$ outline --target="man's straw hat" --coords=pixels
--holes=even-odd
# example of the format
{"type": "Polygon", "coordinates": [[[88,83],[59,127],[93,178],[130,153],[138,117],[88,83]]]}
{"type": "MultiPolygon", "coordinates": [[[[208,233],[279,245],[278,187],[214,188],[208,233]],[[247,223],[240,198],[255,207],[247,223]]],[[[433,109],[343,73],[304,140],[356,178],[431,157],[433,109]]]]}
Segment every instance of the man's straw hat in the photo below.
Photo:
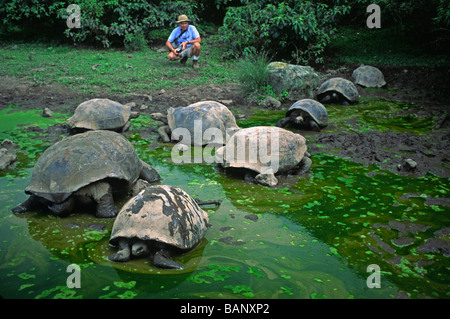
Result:
{"type": "Polygon", "coordinates": [[[178,21],[175,22],[178,23],[185,22],[189,22],[192,21],[188,19],[187,15],[181,15],[178,17],[178,21]]]}

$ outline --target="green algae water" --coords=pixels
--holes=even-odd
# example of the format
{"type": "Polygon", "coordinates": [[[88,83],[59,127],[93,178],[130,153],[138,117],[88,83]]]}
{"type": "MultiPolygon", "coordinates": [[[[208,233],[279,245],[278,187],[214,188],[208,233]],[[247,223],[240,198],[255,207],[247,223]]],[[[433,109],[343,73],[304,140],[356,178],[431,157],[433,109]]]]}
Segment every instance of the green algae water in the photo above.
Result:
{"type": "MultiPolygon", "coordinates": [[[[142,139],[136,128],[156,124],[143,115],[132,122],[131,133],[126,136],[134,145],[140,157],[155,168],[162,177],[161,183],[182,188],[193,197],[203,200],[223,200],[219,207],[205,207],[212,225],[202,243],[192,251],[175,259],[187,266],[184,271],[155,269],[147,259],[133,260],[127,263],[112,263],[106,257],[115,251],[108,244],[113,221],[78,212],[62,219],[39,211],[14,216],[9,210],[27,198],[23,191],[28,183],[33,166],[42,151],[50,145],[37,133],[23,129],[30,122],[43,128],[66,121],[67,115],[59,114],[52,118],[44,118],[34,111],[22,112],[12,108],[1,111],[0,139],[9,138],[20,145],[19,161],[14,169],[0,172],[0,295],[4,298],[96,298],[104,299],[161,298],[323,299],[328,298],[351,299],[393,298],[402,291],[412,298],[448,298],[450,275],[448,258],[441,253],[424,252],[419,248],[437,232],[450,226],[448,208],[440,201],[447,198],[450,186],[448,179],[429,175],[419,178],[403,177],[372,166],[368,167],[324,153],[312,154],[313,165],[309,177],[286,177],[277,188],[266,188],[222,173],[209,163],[174,164],[171,159],[171,144],[155,147],[152,140],[142,139]],[[80,266],[81,288],[69,288],[67,267],[72,264],[80,266]],[[369,288],[368,279],[371,274],[367,269],[374,264],[380,268],[380,288],[369,288]],[[410,225],[422,225],[413,230],[410,225]]],[[[394,117],[390,123],[385,116],[381,122],[365,118],[368,130],[394,126],[405,119],[394,117]]],[[[253,126],[269,116],[268,112],[240,122],[240,126],[253,126]]],[[[275,111],[269,119],[273,125],[282,112],[275,111]]],[[[429,128],[428,119],[421,119],[422,131],[429,128]]],[[[349,113],[341,116],[343,126],[349,113]]],[[[339,111],[332,106],[329,113],[339,111]]]]}

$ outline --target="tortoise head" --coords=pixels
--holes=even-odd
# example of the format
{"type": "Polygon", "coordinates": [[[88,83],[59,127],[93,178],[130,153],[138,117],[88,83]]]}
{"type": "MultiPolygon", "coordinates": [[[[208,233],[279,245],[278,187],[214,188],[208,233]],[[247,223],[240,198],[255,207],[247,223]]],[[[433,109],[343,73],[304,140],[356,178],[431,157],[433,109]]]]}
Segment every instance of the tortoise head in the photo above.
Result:
{"type": "Polygon", "coordinates": [[[153,120],[160,121],[166,124],[168,123],[167,117],[168,116],[161,113],[153,113],[151,114],[150,115],[150,116],[153,120]]]}
{"type": "Polygon", "coordinates": [[[54,215],[59,216],[63,216],[69,214],[73,209],[75,204],[75,200],[71,197],[60,203],[49,202],[48,207],[48,208],[54,215]]]}
{"type": "Polygon", "coordinates": [[[139,240],[133,244],[132,247],[132,255],[136,257],[140,257],[145,256],[149,254],[149,248],[146,242],[142,240],[139,240]]]}

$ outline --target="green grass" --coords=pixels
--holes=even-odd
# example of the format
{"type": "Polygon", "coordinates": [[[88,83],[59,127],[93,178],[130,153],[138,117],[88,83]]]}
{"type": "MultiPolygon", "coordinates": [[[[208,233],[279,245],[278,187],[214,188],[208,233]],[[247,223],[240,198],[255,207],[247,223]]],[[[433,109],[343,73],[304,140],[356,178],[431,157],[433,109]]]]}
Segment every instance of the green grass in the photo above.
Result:
{"type": "MultiPolygon", "coordinates": [[[[42,43],[0,43],[0,73],[5,76],[10,76],[30,81],[32,85],[60,85],[78,92],[88,93],[93,95],[104,93],[120,94],[133,93],[150,93],[158,90],[179,87],[201,86],[205,84],[220,84],[234,82],[239,82],[239,75],[245,75],[245,71],[253,72],[256,65],[250,64],[251,68],[245,68],[237,60],[223,60],[224,50],[220,43],[220,39],[211,27],[208,33],[202,40],[201,68],[195,70],[190,67],[180,68],[178,62],[172,62],[167,59],[167,52],[158,52],[154,47],[156,41],[161,44],[164,32],[152,35],[153,42],[142,50],[132,53],[119,49],[97,49],[64,45],[53,45],[42,43]]],[[[399,34],[390,29],[360,29],[340,28],[330,43],[328,52],[332,54],[329,60],[330,67],[337,67],[343,64],[369,64],[373,65],[443,67],[450,66],[450,58],[442,55],[433,55],[420,45],[412,46],[405,43],[399,34]]],[[[240,83],[251,82],[248,73],[240,83]]],[[[265,85],[264,96],[269,94],[265,85]]]]}
{"type": "Polygon", "coordinates": [[[412,66],[435,67],[441,67],[450,66],[450,58],[446,55],[436,55],[429,51],[429,48],[420,43],[409,44],[399,32],[392,28],[368,29],[364,28],[360,29],[356,29],[341,27],[337,32],[332,39],[327,50],[335,53],[330,62],[336,67],[344,63],[395,66],[412,66]]]}
{"type": "Polygon", "coordinates": [[[0,47],[0,74],[31,80],[34,85],[57,84],[72,88],[74,90],[93,94],[104,91],[111,93],[149,92],[161,89],[168,89],[178,86],[200,85],[205,84],[235,82],[234,68],[236,63],[232,61],[222,61],[220,48],[209,45],[207,40],[203,42],[203,54],[200,61],[202,68],[195,70],[189,67],[180,68],[178,62],[172,62],[167,59],[167,52],[158,52],[147,47],[141,51],[130,53],[124,50],[112,49],[99,50],[86,48],[77,48],[70,46],[51,46],[44,44],[8,44],[0,47]]]}

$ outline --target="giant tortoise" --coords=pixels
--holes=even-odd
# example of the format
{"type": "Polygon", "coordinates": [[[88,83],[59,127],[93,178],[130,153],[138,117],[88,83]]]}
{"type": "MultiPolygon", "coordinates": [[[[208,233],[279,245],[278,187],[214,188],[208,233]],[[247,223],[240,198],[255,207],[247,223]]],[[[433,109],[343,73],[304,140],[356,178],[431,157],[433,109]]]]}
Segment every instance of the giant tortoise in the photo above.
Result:
{"type": "Polygon", "coordinates": [[[308,171],[312,163],[307,152],[306,139],[300,135],[278,127],[258,126],[249,128],[242,129],[236,132],[225,145],[216,151],[216,160],[225,170],[230,169],[243,169],[247,172],[252,172],[256,174],[255,181],[260,184],[267,186],[273,186],[277,185],[278,181],[274,174],[292,173],[300,175],[308,171]]]}
{"type": "Polygon", "coordinates": [[[41,155],[33,169],[29,184],[24,192],[31,195],[26,201],[11,210],[15,213],[22,213],[33,210],[47,207],[54,214],[60,216],[66,215],[74,209],[76,204],[85,204],[92,203],[96,205],[95,209],[97,217],[109,218],[117,215],[117,210],[114,206],[113,191],[118,190],[128,192],[140,178],[149,182],[154,182],[160,179],[159,174],[147,164],[140,160],[132,144],[119,133],[99,130],[84,133],[71,136],[60,141],[50,147],[41,155]]]}
{"type": "Polygon", "coordinates": [[[154,120],[162,121],[165,125],[160,126],[158,130],[163,142],[178,141],[181,139],[180,143],[190,146],[192,145],[201,146],[212,143],[220,144],[224,144],[229,136],[239,129],[234,116],[226,106],[218,102],[212,101],[201,101],[185,107],[168,108],[167,116],[160,113],[152,113],[151,116],[154,120]],[[208,129],[216,129],[214,132],[208,129]],[[219,137],[218,135],[213,133],[219,133],[219,137]]]}
{"type": "Polygon", "coordinates": [[[290,123],[294,125],[299,128],[308,130],[319,131],[328,125],[328,114],[326,108],[320,103],[314,100],[310,99],[303,99],[294,103],[288,110],[285,118],[281,119],[275,126],[283,128],[290,123]]]}
{"type": "Polygon", "coordinates": [[[354,83],[364,87],[372,88],[373,87],[382,87],[386,85],[383,73],[377,68],[372,66],[366,65],[362,65],[354,70],[352,74],[352,80],[354,83]]]}
{"type": "Polygon", "coordinates": [[[87,130],[110,130],[119,132],[123,132],[129,129],[130,125],[130,119],[137,118],[140,114],[137,112],[132,112],[130,105],[122,105],[121,103],[104,98],[95,98],[81,103],[75,110],[74,114],[67,121],[73,132],[83,132],[87,130]]]}
{"type": "Polygon", "coordinates": [[[317,92],[317,96],[318,100],[322,103],[333,103],[337,104],[348,105],[358,102],[360,97],[357,89],[355,85],[350,81],[340,77],[331,78],[324,82],[319,88],[317,92]]]}
{"type": "Polygon", "coordinates": [[[114,223],[109,243],[118,247],[118,251],[108,257],[111,261],[120,262],[128,261],[132,257],[149,256],[157,268],[184,269],[183,265],[171,259],[171,257],[187,252],[199,244],[203,238],[209,226],[208,214],[200,208],[194,199],[181,189],[166,185],[154,185],[146,188],[128,201],[121,209],[114,223]]]}

